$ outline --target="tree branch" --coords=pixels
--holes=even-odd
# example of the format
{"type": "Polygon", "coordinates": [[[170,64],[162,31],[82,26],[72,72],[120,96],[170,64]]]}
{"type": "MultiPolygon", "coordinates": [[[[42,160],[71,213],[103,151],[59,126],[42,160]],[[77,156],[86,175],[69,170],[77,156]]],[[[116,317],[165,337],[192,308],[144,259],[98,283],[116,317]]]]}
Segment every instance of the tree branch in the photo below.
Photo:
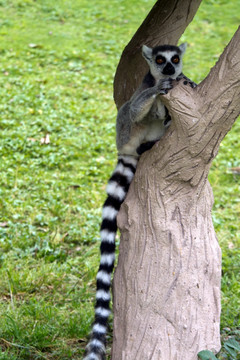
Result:
{"type": "Polygon", "coordinates": [[[211,70],[209,74],[198,87],[198,94],[205,99],[210,99],[203,104],[205,105],[202,109],[203,117],[206,113],[211,114],[209,124],[215,127],[219,126],[224,127],[228,131],[233,124],[240,111],[240,100],[239,102],[240,94],[240,44],[239,40],[240,36],[240,26],[227,46],[216,64],[211,70]]]}
{"type": "MultiPolygon", "coordinates": [[[[217,154],[220,143],[232,126],[240,112],[240,45],[239,40],[240,32],[239,28],[219,59],[208,75],[197,88],[192,89],[189,85],[185,85],[183,80],[172,90],[166,96],[162,96],[162,100],[169,110],[173,121],[172,131],[176,129],[178,136],[184,144],[188,146],[188,151],[191,156],[190,161],[200,159],[206,164],[210,165],[212,160],[217,154]]],[[[184,163],[187,163],[187,156],[184,163]]]]}

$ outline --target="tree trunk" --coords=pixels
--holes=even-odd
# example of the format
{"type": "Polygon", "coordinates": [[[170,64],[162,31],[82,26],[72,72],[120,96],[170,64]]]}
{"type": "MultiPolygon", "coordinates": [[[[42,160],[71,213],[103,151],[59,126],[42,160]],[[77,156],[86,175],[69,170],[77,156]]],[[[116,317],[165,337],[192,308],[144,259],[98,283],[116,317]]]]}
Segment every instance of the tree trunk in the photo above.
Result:
{"type": "Polygon", "coordinates": [[[216,352],[220,351],[220,300],[221,254],[212,223],[211,212],[213,201],[212,191],[207,178],[211,163],[218,151],[220,142],[229,130],[240,112],[240,45],[239,41],[240,29],[238,29],[232,40],[209,75],[197,88],[193,89],[181,81],[162,99],[169,110],[172,120],[172,124],[165,136],[149,151],[142,156],[126,199],[121,208],[118,218],[118,224],[121,234],[118,265],[114,277],[114,335],[112,353],[112,360],[197,360],[197,352],[206,349],[216,352]]]}

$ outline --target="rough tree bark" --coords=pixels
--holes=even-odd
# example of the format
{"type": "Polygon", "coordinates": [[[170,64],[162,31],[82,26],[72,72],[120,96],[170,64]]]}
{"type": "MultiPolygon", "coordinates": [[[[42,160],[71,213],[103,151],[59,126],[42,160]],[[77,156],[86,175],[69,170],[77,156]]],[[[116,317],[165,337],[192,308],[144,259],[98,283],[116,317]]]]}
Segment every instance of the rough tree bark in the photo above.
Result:
{"type": "MultiPolygon", "coordinates": [[[[141,157],[134,179],[118,216],[118,224],[121,234],[118,265],[114,277],[114,335],[111,360],[197,360],[197,353],[205,348],[218,353],[220,346],[220,335],[219,331],[220,311],[221,253],[213,227],[211,215],[213,196],[207,177],[213,159],[216,155],[221,141],[230,129],[240,112],[240,28],[238,30],[215,66],[204,81],[195,89],[180,82],[162,99],[169,110],[172,118],[172,124],[165,136],[148,152],[141,157]]],[[[125,96],[118,94],[119,98],[120,104],[125,96]]],[[[182,2],[190,4],[197,2],[189,0],[182,2]]],[[[176,21],[175,28],[179,29],[176,21]]]]}

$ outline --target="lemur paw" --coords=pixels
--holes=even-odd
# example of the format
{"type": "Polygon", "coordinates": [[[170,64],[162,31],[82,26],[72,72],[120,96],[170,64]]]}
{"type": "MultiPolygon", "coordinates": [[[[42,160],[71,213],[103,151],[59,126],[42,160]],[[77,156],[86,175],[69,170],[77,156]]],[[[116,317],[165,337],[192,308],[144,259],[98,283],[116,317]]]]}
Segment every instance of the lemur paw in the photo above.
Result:
{"type": "Polygon", "coordinates": [[[158,88],[159,86],[159,93],[160,95],[164,95],[168,93],[168,91],[172,89],[173,87],[173,79],[169,78],[167,79],[165,79],[160,82],[158,88]]]}
{"type": "Polygon", "coordinates": [[[184,80],[183,84],[185,85],[189,85],[193,88],[195,88],[197,85],[193,82],[188,80],[184,80]]]}
{"type": "Polygon", "coordinates": [[[183,84],[186,85],[188,85],[192,87],[193,88],[194,88],[198,85],[183,75],[181,75],[175,79],[178,81],[179,81],[183,79],[184,79],[184,80],[183,84]]]}

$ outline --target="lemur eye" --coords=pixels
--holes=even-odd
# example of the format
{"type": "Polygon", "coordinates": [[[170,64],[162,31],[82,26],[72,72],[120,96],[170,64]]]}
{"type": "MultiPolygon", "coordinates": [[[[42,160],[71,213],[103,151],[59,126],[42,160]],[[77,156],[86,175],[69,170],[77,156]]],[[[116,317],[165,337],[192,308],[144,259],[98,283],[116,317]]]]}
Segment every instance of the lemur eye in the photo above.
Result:
{"type": "Polygon", "coordinates": [[[175,56],[171,59],[173,63],[177,64],[178,62],[179,64],[180,58],[179,60],[179,56],[175,55],[177,56],[175,56]]]}
{"type": "Polygon", "coordinates": [[[159,55],[159,56],[156,57],[156,63],[158,64],[162,64],[166,62],[164,61],[166,61],[164,57],[159,55]]]}

